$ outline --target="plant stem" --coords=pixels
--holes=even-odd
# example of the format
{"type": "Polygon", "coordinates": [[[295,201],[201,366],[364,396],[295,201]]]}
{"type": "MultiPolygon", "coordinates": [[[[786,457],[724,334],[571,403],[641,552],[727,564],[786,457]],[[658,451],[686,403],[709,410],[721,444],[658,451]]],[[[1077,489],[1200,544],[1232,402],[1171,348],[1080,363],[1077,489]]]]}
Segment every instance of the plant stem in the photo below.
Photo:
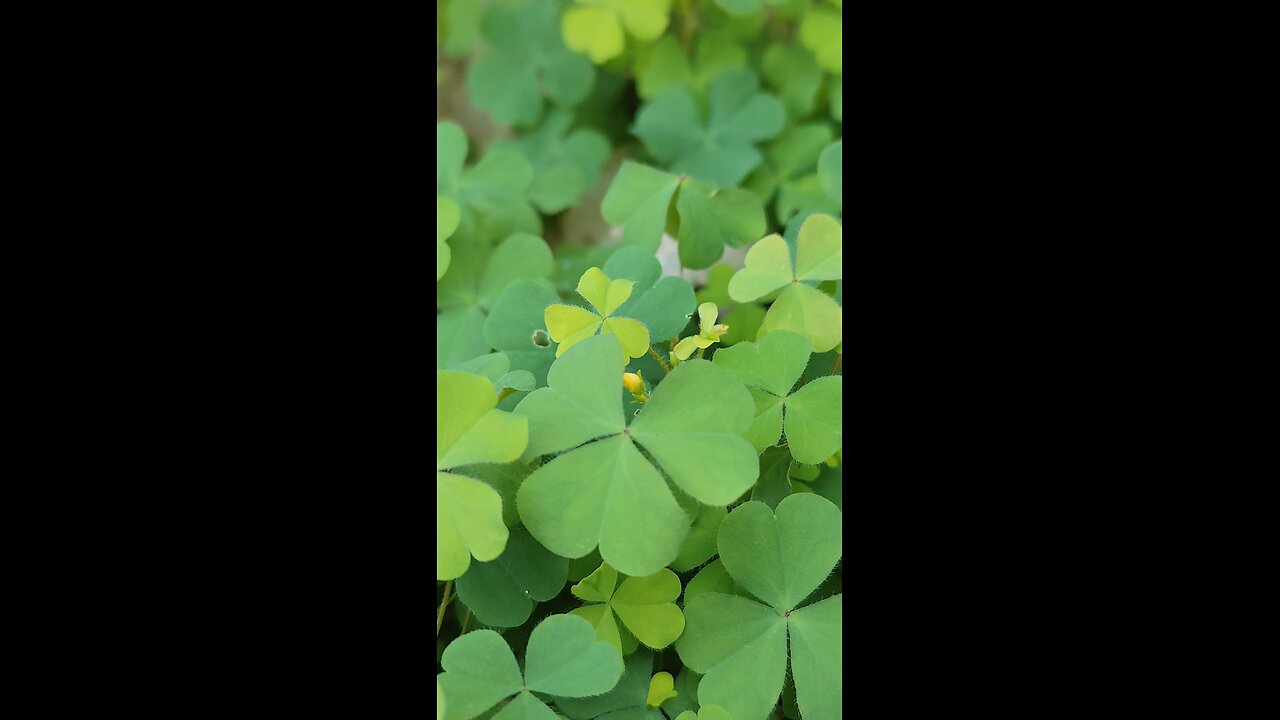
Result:
{"type": "Polygon", "coordinates": [[[452,579],[446,583],[446,584],[443,598],[438,613],[437,620],[437,637],[438,637],[442,626],[445,610],[451,599],[450,593],[452,589],[452,579]]]}
{"type": "Polygon", "coordinates": [[[665,373],[670,373],[670,368],[662,359],[651,345],[648,349],[649,354],[654,358],[665,373]]]}
{"type": "Polygon", "coordinates": [[[469,622],[472,616],[472,610],[468,607],[466,615],[463,622],[461,634],[465,634],[469,625],[469,622]]]}
{"type": "Polygon", "coordinates": [[[843,354],[838,352],[836,360],[833,366],[830,374],[834,375],[835,374],[840,371],[842,363],[843,354]]]}

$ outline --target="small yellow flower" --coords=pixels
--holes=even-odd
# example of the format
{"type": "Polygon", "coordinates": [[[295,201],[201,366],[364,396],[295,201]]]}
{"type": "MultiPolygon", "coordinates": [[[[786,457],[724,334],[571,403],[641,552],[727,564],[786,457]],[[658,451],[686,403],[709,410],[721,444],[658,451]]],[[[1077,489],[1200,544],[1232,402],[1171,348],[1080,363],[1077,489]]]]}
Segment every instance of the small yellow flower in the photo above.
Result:
{"type": "Polygon", "coordinates": [[[647,401],[647,397],[645,385],[642,376],[638,373],[625,372],[623,376],[623,386],[638,402],[643,403],[647,401]]]}
{"type": "Polygon", "coordinates": [[[714,324],[718,314],[718,308],[714,303],[708,302],[699,306],[698,311],[700,323],[700,333],[681,340],[674,348],[673,355],[682,361],[688,359],[695,349],[704,349],[719,341],[722,335],[729,330],[729,326],[722,324],[714,324]]]}

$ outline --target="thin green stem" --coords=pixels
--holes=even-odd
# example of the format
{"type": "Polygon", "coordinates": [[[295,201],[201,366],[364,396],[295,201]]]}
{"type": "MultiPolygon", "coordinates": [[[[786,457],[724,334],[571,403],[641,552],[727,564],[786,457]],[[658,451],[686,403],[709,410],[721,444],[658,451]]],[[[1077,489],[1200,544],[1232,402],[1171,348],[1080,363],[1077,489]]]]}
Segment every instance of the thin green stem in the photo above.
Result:
{"type": "Polygon", "coordinates": [[[437,621],[437,636],[438,638],[443,622],[444,615],[448,604],[451,599],[450,593],[452,589],[452,579],[446,583],[446,584],[443,598],[438,612],[437,621]]]}
{"type": "Polygon", "coordinates": [[[649,354],[654,358],[665,373],[670,373],[670,368],[662,359],[651,345],[648,349],[649,354]]]}
{"type": "Polygon", "coordinates": [[[472,611],[470,607],[468,607],[466,615],[463,622],[461,634],[465,634],[467,631],[471,617],[472,617],[472,611]]]}

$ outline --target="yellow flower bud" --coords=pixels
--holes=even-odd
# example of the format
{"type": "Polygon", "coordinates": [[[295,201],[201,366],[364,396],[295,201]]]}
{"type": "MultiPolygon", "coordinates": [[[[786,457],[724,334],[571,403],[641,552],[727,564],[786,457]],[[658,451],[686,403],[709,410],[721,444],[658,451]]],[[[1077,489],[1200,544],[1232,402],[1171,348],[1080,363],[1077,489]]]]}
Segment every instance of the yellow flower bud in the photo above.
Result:
{"type": "Polygon", "coordinates": [[[623,384],[625,389],[633,395],[644,392],[644,385],[640,376],[635,373],[626,372],[623,376],[623,384]]]}

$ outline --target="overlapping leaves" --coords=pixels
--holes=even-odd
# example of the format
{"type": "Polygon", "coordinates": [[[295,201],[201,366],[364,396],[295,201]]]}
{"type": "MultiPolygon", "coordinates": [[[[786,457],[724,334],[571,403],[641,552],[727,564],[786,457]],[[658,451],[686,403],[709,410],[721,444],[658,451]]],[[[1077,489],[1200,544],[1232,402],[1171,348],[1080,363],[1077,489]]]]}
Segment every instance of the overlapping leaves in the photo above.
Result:
{"type": "Polygon", "coordinates": [[[616,648],[595,639],[595,632],[587,622],[571,615],[552,615],[533,629],[527,645],[523,674],[506,640],[492,630],[477,630],[461,636],[446,648],[441,658],[442,671],[437,679],[444,696],[444,720],[470,720],[507,698],[514,697],[497,716],[505,720],[553,719],[556,714],[534,692],[560,698],[583,698],[604,693],[616,685],[623,671],[622,659],[616,648]]]}
{"type": "Polygon", "coordinates": [[[447,580],[459,577],[467,570],[473,556],[482,562],[498,558],[506,545],[509,532],[503,521],[501,498],[491,486],[466,474],[465,467],[479,463],[505,463],[517,459],[526,448],[529,424],[526,418],[495,409],[497,395],[490,380],[482,376],[456,371],[437,371],[437,458],[436,462],[437,484],[437,580],[447,580]]]}
{"type": "Polygon", "coordinates": [[[535,125],[542,113],[545,95],[560,106],[571,106],[581,101],[589,94],[595,75],[595,68],[587,59],[567,48],[561,39],[554,5],[543,2],[492,3],[485,11],[481,23],[481,31],[487,42],[487,51],[471,64],[467,79],[473,103],[489,111],[495,121],[523,126],[535,125]]]}
{"type": "Polygon", "coordinates": [[[624,27],[627,33],[641,40],[651,41],[659,37],[667,27],[671,0],[576,0],[576,5],[565,12],[561,22],[565,43],[574,50],[586,54],[597,64],[603,63],[621,54],[626,46],[624,27]]]}
{"type": "Polygon", "coordinates": [[[641,577],[655,573],[675,559],[689,530],[690,518],[676,500],[661,473],[638,448],[642,446],[680,490],[703,504],[724,506],[741,496],[755,481],[758,471],[756,452],[741,435],[755,417],[752,400],[744,386],[731,373],[699,359],[683,363],[663,379],[629,427],[623,414],[621,381],[623,370],[621,347],[613,335],[600,335],[582,340],[556,360],[548,376],[548,386],[529,394],[514,411],[530,419],[530,442],[524,458],[562,452],[526,478],[517,495],[519,514],[534,537],[556,554],[570,558],[582,557],[598,546],[603,560],[624,574],[641,577]]]}
{"type": "Polygon", "coordinates": [[[837,375],[813,379],[794,393],[790,391],[806,368],[812,347],[806,338],[789,331],[775,331],[767,334],[755,343],[742,343],[715,353],[714,363],[731,371],[747,386],[755,402],[756,417],[746,435],[759,452],[776,444],[784,429],[791,454],[800,462],[812,464],[824,461],[842,446],[842,377],[837,375]]]}
{"type": "Polygon", "coordinates": [[[725,246],[741,247],[758,238],[765,228],[763,207],[757,194],[738,188],[721,188],[696,179],[674,175],[629,161],[622,165],[602,203],[602,212],[606,221],[622,227],[623,241],[652,253],[658,249],[664,228],[678,240],[681,265],[697,269],[708,267],[722,257],[725,246]]]}
{"type": "Polygon", "coordinates": [[[705,118],[694,97],[683,87],[674,87],[651,100],[637,114],[632,132],[642,140],[649,153],[672,172],[685,173],[703,181],[724,186],[735,186],[763,160],[754,144],[775,136],[782,130],[785,120],[785,107],[775,96],[759,92],[756,76],[748,71],[732,70],[719,75],[709,83],[705,118]]]}
{"type": "Polygon", "coordinates": [[[699,701],[706,705],[719,705],[738,720],[763,720],[777,703],[790,662],[799,708],[804,720],[826,720],[840,717],[842,698],[842,595],[835,595],[802,607],[802,603],[823,583],[841,556],[842,520],[840,511],[824,498],[810,493],[791,495],[778,504],[776,512],[761,502],[747,502],[730,513],[720,528],[719,546],[722,562],[734,581],[761,601],[719,592],[704,592],[686,600],[686,631],[675,645],[685,666],[704,674],[698,686],[699,701]]]}
{"type": "Polygon", "coordinates": [[[624,655],[636,650],[636,640],[651,648],[660,649],[671,644],[683,631],[685,623],[680,609],[675,603],[681,592],[680,580],[672,571],[664,569],[645,577],[623,577],[619,585],[619,574],[605,562],[599,568],[572,588],[572,594],[590,603],[571,612],[593,623],[599,639],[618,647],[624,655]]]}
{"type": "Polygon", "coordinates": [[[790,330],[807,338],[812,343],[814,352],[826,352],[840,344],[842,339],[842,308],[836,301],[806,283],[842,279],[842,228],[835,219],[827,215],[815,214],[805,220],[798,233],[794,263],[789,248],[782,236],[775,234],[764,238],[752,246],[745,259],[745,267],[734,276],[729,285],[730,296],[737,302],[749,302],[779,289],[783,289],[766,314],[760,331],[762,335],[775,330],[790,330]]]}

